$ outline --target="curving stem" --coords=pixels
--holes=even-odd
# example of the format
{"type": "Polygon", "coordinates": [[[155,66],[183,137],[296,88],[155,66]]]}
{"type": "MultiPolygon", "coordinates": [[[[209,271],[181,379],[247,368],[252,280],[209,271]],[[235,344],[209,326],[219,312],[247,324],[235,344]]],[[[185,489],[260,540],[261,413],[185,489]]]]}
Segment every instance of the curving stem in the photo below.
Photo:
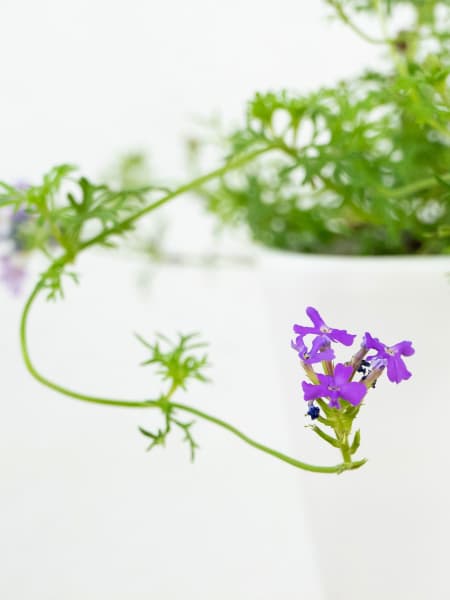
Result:
{"type": "MultiPolygon", "coordinates": [[[[342,464],[330,466],[318,466],[300,461],[254,440],[229,423],[190,406],[171,402],[171,392],[161,398],[141,401],[136,400],[113,399],[93,396],[74,391],[52,381],[40,373],[32,362],[28,346],[27,328],[30,311],[36,299],[43,288],[46,276],[56,265],[61,266],[73,261],[76,257],[65,254],[54,261],[47,271],[36,285],[27,300],[22,313],[20,325],[20,340],[22,356],[27,370],[38,382],[56,392],[83,402],[123,408],[135,408],[144,409],[157,408],[166,414],[168,405],[174,409],[187,412],[216,425],[228,431],[252,447],[296,468],[317,473],[340,473],[344,471],[358,469],[367,461],[363,460],[354,462],[346,461],[342,464]]],[[[227,171],[238,167],[265,152],[277,148],[272,146],[256,151],[206,175],[200,177],[168,194],[158,201],[124,220],[123,224],[129,225],[145,214],[174,198],[201,185],[214,178],[221,176],[227,171]]],[[[115,227],[87,241],[78,249],[78,253],[105,240],[107,236],[116,234],[119,228],[115,227]]]]}

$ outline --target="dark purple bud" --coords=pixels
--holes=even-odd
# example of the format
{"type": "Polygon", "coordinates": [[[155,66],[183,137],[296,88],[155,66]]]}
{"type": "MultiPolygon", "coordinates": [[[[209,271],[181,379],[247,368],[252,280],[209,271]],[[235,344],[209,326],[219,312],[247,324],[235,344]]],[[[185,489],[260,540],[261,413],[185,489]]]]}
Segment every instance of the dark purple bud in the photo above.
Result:
{"type": "Polygon", "coordinates": [[[308,409],[307,413],[311,418],[313,420],[317,419],[320,415],[320,409],[319,407],[314,405],[310,405],[308,409]]]}

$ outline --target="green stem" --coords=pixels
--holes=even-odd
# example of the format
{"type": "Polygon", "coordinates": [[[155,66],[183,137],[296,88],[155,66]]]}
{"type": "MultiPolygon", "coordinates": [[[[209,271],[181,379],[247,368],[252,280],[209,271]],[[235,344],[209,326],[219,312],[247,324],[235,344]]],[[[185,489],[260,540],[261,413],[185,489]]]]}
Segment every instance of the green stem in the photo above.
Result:
{"type": "MultiPolygon", "coordinates": [[[[383,193],[387,196],[394,198],[400,198],[407,195],[424,190],[431,187],[438,185],[439,183],[435,176],[434,177],[426,178],[401,187],[390,190],[386,189],[383,193]]],[[[441,179],[449,183],[450,183],[450,174],[440,176],[441,179]]]]}
{"type": "Polygon", "coordinates": [[[153,203],[136,212],[113,227],[104,231],[82,244],[78,250],[81,251],[96,244],[103,242],[106,238],[131,226],[136,221],[148,213],[164,205],[178,196],[191,191],[200,187],[212,180],[221,177],[230,171],[239,168],[263,154],[276,149],[281,150],[280,146],[273,144],[256,150],[241,157],[230,161],[221,167],[197,178],[183,185],[172,191],[153,203]]]}
{"type": "MultiPolygon", "coordinates": [[[[380,186],[376,188],[376,191],[384,196],[392,198],[401,198],[410,194],[424,190],[434,186],[439,185],[439,183],[436,177],[429,177],[395,188],[391,188],[391,189],[380,186]]],[[[295,149],[284,146],[277,146],[278,149],[294,157],[295,149]]],[[[440,175],[440,179],[444,180],[445,182],[450,183],[450,173],[448,174],[440,175]]],[[[312,194],[318,196],[324,191],[320,189],[312,194]]],[[[367,213],[360,213],[364,215],[365,220],[367,220],[367,213]]],[[[450,132],[445,132],[446,135],[450,135],[450,132]]],[[[311,193],[310,195],[307,197],[311,197],[311,193]]]]}
{"type": "Polygon", "coordinates": [[[329,4],[335,9],[342,22],[346,24],[355,33],[360,37],[366,41],[372,44],[386,44],[390,42],[390,40],[386,38],[375,38],[369,35],[359,28],[350,18],[344,10],[340,1],[338,0],[328,0],[329,4]]]}
{"type": "Polygon", "coordinates": [[[347,437],[345,440],[340,446],[341,453],[345,464],[350,464],[352,461],[350,449],[348,445],[347,437]]]}
{"type": "MultiPolygon", "coordinates": [[[[220,427],[232,433],[246,443],[255,448],[293,466],[307,471],[321,473],[339,473],[346,470],[359,468],[365,461],[329,466],[317,466],[302,462],[258,442],[249,437],[229,423],[187,405],[171,403],[170,398],[175,390],[174,385],[163,399],[155,400],[134,401],[91,396],[77,392],[53,382],[41,374],[32,363],[27,342],[27,326],[29,314],[32,306],[44,286],[46,275],[56,265],[63,266],[76,258],[66,252],[49,267],[35,287],[26,302],[22,314],[20,325],[20,339],[22,355],[26,368],[33,377],[43,385],[56,392],[78,400],[90,403],[127,408],[157,408],[167,413],[167,405],[195,415],[220,427]]],[[[166,203],[177,196],[201,186],[214,178],[222,176],[228,171],[239,167],[262,154],[278,147],[274,146],[261,149],[230,162],[218,169],[198,178],[168,194],[156,202],[135,213],[116,226],[105,231],[82,244],[78,249],[78,253],[85,249],[103,241],[109,236],[128,227],[145,214],[166,203]]]]}
{"type": "MultiPolygon", "coordinates": [[[[22,353],[25,364],[30,374],[40,383],[54,391],[81,401],[97,404],[128,408],[159,408],[164,412],[167,408],[166,403],[175,390],[173,385],[163,403],[161,400],[132,401],[96,397],[84,394],[71,390],[53,382],[39,373],[32,363],[27,344],[27,323],[30,309],[41,288],[38,284],[27,301],[22,316],[20,330],[20,337],[22,353]]],[[[205,420],[215,424],[232,433],[251,446],[297,468],[312,472],[323,473],[340,473],[345,470],[356,469],[363,465],[365,461],[353,462],[349,461],[345,464],[341,464],[333,466],[317,466],[306,463],[293,458],[254,440],[230,424],[218,418],[186,405],[170,402],[171,407],[193,414],[205,420]]]]}
{"type": "Polygon", "coordinates": [[[343,458],[344,464],[351,468],[352,462],[352,452],[348,442],[351,431],[351,423],[349,424],[342,414],[341,409],[333,409],[330,415],[332,429],[333,428],[336,438],[336,445],[339,449],[343,458]]]}
{"type": "Polygon", "coordinates": [[[39,373],[32,363],[28,348],[27,339],[27,323],[30,310],[41,289],[41,285],[37,284],[27,301],[23,310],[20,325],[20,340],[23,359],[26,367],[30,374],[38,381],[45,386],[57,392],[79,400],[91,403],[129,408],[148,408],[154,406],[158,406],[159,402],[154,400],[138,401],[121,400],[119,399],[115,400],[91,396],[71,390],[53,382],[39,373]]]}
{"type": "Polygon", "coordinates": [[[68,263],[74,261],[79,252],[103,241],[109,236],[130,226],[145,214],[152,211],[180,195],[198,187],[217,177],[221,177],[229,171],[240,167],[264,153],[277,148],[277,146],[267,146],[231,161],[219,168],[195,179],[171,192],[167,193],[163,198],[138,211],[115,226],[84,242],[78,249],[77,254],[73,256],[67,252],[54,261],[35,287],[28,299],[23,309],[20,326],[20,337],[23,359],[28,370],[36,380],[53,390],[79,400],[98,404],[137,408],[145,408],[153,405],[153,401],[138,401],[116,400],[94,397],[79,393],[54,383],[43,376],[35,369],[30,357],[27,344],[26,331],[28,315],[32,305],[42,288],[42,283],[48,274],[55,265],[63,266],[68,263]]]}
{"type": "Polygon", "coordinates": [[[230,424],[216,417],[212,416],[197,409],[186,405],[175,403],[171,403],[174,408],[187,412],[215,424],[224,429],[232,433],[246,443],[255,448],[295,467],[307,471],[321,473],[339,473],[345,470],[356,469],[360,467],[366,462],[365,460],[359,461],[353,463],[336,465],[332,466],[319,466],[313,465],[300,461],[262,444],[254,440],[230,424]]]}

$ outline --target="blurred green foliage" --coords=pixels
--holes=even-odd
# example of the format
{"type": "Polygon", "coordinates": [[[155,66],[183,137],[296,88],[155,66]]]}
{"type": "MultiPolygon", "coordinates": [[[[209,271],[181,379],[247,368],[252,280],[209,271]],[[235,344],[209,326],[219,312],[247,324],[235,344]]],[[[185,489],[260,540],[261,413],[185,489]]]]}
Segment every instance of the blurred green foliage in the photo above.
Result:
{"type": "Polygon", "coordinates": [[[278,152],[263,155],[240,172],[227,174],[219,181],[204,187],[201,192],[208,209],[227,225],[246,224],[253,238],[266,245],[290,251],[341,254],[432,254],[450,252],[450,134],[449,45],[450,1],[327,0],[337,16],[368,42],[381,46],[387,58],[386,69],[381,72],[368,71],[356,78],[302,96],[288,91],[259,93],[249,102],[244,125],[223,141],[230,158],[260,147],[273,146],[278,152]],[[408,6],[415,17],[411,29],[392,32],[391,19],[398,18],[397,9],[408,6]],[[358,22],[362,10],[378,21],[380,34],[376,37],[365,33],[358,22]]]}

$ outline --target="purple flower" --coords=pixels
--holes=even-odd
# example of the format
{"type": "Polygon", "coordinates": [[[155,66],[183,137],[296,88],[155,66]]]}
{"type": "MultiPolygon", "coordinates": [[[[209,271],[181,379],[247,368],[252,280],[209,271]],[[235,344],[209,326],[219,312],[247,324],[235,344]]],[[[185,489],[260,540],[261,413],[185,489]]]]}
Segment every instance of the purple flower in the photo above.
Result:
{"type": "Polygon", "coordinates": [[[24,250],[24,241],[21,235],[21,229],[22,225],[26,224],[30,219],[30,215],[26,212],[24,208],[20,208],[11,215],[10,221],[10,225],[9,238],[13,243],[15,252],[19,252],[24,250]]]}
{"type": "Polygon", "coordinates": [[[323,361],[330,361],[334,359],[334,352],[331,348],[329,339],[325,336],[318,336],[313,342],[310,351],[304,342],[303,336],[300,335],[296,337],[295,341],[291,341],[291,347],[297,352],[300,359],[306,364],[312,364],[323,361]]]}
{"type": "Polygon", "coordinates": [[[399,383],[410,378],[411,374],[407,369],[401,356],[409,356],[413,355],[415,351],[410,341],[403,341],[391,346],[384,344],[377,338],[372,337],[370,333],[366,332],[363,339],[363,345],[368,349],[376,350],[376,354],[366,357],[372,366],[375,359],[381,361],[387,368],[387,376],[391,382],[399,383]]]}
{"type": "Polygon", "coordinates": [[[15,188],[20,191],[27,191],[31,186],[27,181],[23,180],[18,180],[14,185],[15,188]]]}
{"type": "Polygon", "coordinates": [[[313,327],[306,327],[298,325],[294,325],[294,332],[303,336],[309,334],[314,334],[318,336],[326,337],[330,341],[342,343],[347,346],[351,346],[356,336],[348,333],[346,330],[337,329],[329,327],[323,320],[318,311],[312,307],[307,307],[306,313],[313,323],[313,327]]]}
{"type": "Polygon", "coordinates": [[[23,223],[28,221],[29,217],[29,216],[24,208],[19,208],[17,211],[13,212],[12,216],[11,217],[11,223],[14,225],[19,225],[23,223]]]}
{"type": "Polygon", "coordinates": [[[329,406],[335,408],[341,408],[339,398],[344,399],[354,406],[359,405],[366,393],[367,389],[363,383],[349,381],[353,373],[353,369],[351,365],[346,366],[342,364],[338,364],[335,369],[334,375],[329,375],[317,374],[319,385],[302,382],[305,400],[310,401],[315,399],[324,397],[329,399],[329,406]]]}
{"type": "Polygon", "coordinates": [[[4,256],[0,258],[0,264],[1,268],[0,273],[0,280],[4,282],[13,294],[19,294],[23,286],[26,274],[25,269],[21,265],[16,263],[11,256],[4,256]]]}

